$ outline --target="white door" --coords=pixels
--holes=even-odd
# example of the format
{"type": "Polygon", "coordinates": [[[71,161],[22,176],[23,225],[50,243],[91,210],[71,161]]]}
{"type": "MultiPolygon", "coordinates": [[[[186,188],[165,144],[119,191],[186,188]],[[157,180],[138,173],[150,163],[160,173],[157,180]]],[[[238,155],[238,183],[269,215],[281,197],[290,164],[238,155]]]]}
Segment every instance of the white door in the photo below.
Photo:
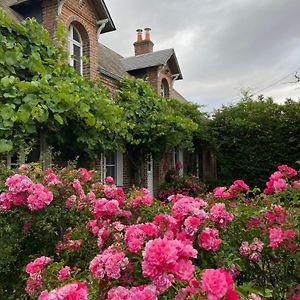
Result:
{"type": "Polygon", "coordinates": [[[153,159],[151,155],[148,155],[147,160],[147,187],[150,192],[150,193],[153,197],[153,159]]]}

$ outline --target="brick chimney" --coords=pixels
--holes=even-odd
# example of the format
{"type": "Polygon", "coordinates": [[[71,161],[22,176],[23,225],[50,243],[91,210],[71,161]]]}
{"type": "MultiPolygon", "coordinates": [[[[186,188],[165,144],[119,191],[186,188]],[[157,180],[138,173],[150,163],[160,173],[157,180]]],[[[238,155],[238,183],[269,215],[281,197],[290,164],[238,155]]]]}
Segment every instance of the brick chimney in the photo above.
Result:
{"type": "Polygon", "coordinates": [[[137,29],[137,40],[134,44],[135,54],[136,56],[139,55],[147,53],[152,53],[154,44],[151,40],[150,34],[151,28],[145,28],[145,36],[144,40],[142,34],[143,30],[141,29],[137,29]]]}

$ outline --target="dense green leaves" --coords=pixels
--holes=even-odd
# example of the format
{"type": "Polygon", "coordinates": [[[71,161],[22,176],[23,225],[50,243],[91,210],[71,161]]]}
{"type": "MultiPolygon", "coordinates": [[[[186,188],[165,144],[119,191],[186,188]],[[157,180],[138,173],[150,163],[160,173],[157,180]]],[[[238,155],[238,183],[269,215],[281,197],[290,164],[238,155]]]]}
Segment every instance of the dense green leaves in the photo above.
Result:
{"type": "Polygon", "coordinates": [[[148,83],[140,79],[126,78],[122,83],[121,88],[117,96],[117,104],[123,108],[125,121],[129,124],[128,133],[129,131],[129,142],[137,149],[143,149],[144,153],[160,154],[178,145],[182,146],[189,149],[193,147],[193,138],[198,129],[202,125],[198,122],[202,115],[198,110],[197,106],[189,103],[181,103],[174,99],[168,99],[158,96],[152,89],[148,83]]]}
{"type": "Polygon", "coordinates": [[[100,83],[87,80],[75,72],[72,67],[65,63],[67,57],[64,50],[54,45],[47,33],[34,19],[27,19],[20,24],[13,21],[0,10],[0,53],[6,54],[0,57],[0,135],[1,143],[0,152],[6,152],[19,147],[19,140],[26,140],[38,137],[41,131],[47,136],[51,144],[64,155],[69,158],[81,155],[91,158],[104,149],[110,149],[120,147],[120,141],[114,136],[126,137],[126,125],[118,126],[121,122],[122,110],[112,102],[107,91],[100,83]]]}
{"type": "Polygon", "coordinates": [[[273,172],[274,165],[287,164],[293,166],[299,158],[300,142],[300,102],[296,101],[288,100],[283,104],[276,103],[270,98],[265,99],[260,97],[256,100],[246,96],[242,101],[235,105],[228,106],[216,111],[210,124],[210,132],[216,146],[220,165],[220,177],[227,181],[237,177],[243,179],[253,186],[263,184],[267,179],[269,174],[273,172]]]}

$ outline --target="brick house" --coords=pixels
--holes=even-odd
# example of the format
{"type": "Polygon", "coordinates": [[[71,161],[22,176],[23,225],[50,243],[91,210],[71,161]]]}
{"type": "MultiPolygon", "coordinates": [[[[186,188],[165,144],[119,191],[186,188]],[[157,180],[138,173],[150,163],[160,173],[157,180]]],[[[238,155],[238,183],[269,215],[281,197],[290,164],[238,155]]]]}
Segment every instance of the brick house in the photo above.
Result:
{"type": "MultiPolygon", "coordinates": [[[[69,63],[81,74],[91,80],[98,78],[108,87],[112,94],[118,87],[121,79],[125,76],[134,76],[140,78],[147,78],[154,90],[162,96],[175,98],[179,101],[186,101],[173,87],[174,81],[184,79],[173,48],[154,52],[154,45],[151,39],[151,28],[145,28],[144,33],[142,29],[137,29],[137,37],[134,43],[134,55],[130,57],[123,57],[114,51],[101,44],[101,34],[116,30],[114,23],[103,0],[2,0],[0,6],[14,18],[20,20],[26,17],[35,17],[49,33],[50,37],[54,37],[58,21],[63,23],[68,33],[68,45],[70,54],[69,63]],[[87,60],[82,60],[83,55],[87,60]]],[[[139,170],[140,174],[139,184],[146,186],[155,194],[165,177],[166,167],[173,167],[178,160],[182,162],[182,167],[179,171],[180,175],[191,172],[203,180],[216,177],[216,165],[215,158],[205,146],[199,145],[194,153],[185,154],[179,146],[169,153],[165,153],[159,161],[153,160],[151,156],[144,157],[142,165],[139,170]]],[[[133,173],[132,160],[129,152],[121,153],[117,152],[101,154],[101,160],[99,166],[103,178],[108,175],[114,176],[117,185],[127,188],[137,183],[133,173]]]]}

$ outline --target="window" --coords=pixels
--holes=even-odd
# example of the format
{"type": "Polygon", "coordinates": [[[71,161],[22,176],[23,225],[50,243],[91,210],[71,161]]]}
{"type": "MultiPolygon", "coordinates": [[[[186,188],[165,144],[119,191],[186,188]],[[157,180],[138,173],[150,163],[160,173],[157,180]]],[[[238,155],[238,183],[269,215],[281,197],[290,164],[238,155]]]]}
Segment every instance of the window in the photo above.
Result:
{"type": "Polygon", "coordinates": [[[119,186],[123,186],[123,154],[119,152],[111,152],[104,155],[103,153],[101,156],[101,180],[104,181],[104,179],[108,176],[109,176],[113,177],[116,185],[119,186]]]}
{"type": "Polygon", "coordinates": [[[11,153],[6,156],[7,164],[7,168],[12,169],[18,168],[21,162],[25,161],[25,158],[21,157],[17,157],[19,156],[15,153],[11,154],[11,153]]]}
{"type": "Polygon", "coordinates": [[[74,67],[74,68],[78,73],[82,75],[83,73],[83,63],[82,59],[83,53],[83,45],[81,36],[79,32],[74,25],[71,24],[69,28],[69,50],[70,56],[69,61],[70,65],[74,67]]]}
{"type": "Polygon", "coordinates": [[[161,89],[160,93],[161,97],[169,97],[169,87],[168,83],[166,79],[162,79],[161,85],[161,89]]]}
{"type": "Polygon", "coordinates": [[[179,174],[179,176],[183,176],[183,153],[182,149],[178,146],[173,149],[173,164],[175,169],[178,170],[179,174]]]}

